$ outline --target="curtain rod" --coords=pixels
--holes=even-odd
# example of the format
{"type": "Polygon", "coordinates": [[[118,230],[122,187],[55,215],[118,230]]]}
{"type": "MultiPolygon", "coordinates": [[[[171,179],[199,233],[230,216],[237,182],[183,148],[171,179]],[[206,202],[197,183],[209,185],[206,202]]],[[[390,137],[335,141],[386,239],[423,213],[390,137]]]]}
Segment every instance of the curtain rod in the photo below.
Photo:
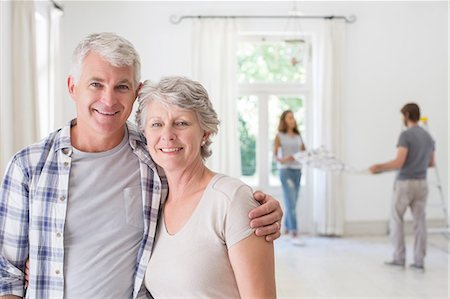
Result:
{"type": "Polygon", "coordinates": [[[64,11],[61,5],[59,5],[56,1],[52,0],[50,2],[52,3],[54,7],[62,12],[64,11]]]}
{"type": "Polygon", "coordinates": [[[305,19],[326,19],[330,20],[335,19],[344,19],[346,23],[354,23],[356,20],[356,16],[352,15],[348,16],[322,15],[262,15],[181,15],[183,16],[170,15],[170,20],[172,24],[178,24],[184,19],[202,19],[225,18],[233,18],[238,19],[236,18],[247,19],[282,19],[286,18],[305,19]]]}

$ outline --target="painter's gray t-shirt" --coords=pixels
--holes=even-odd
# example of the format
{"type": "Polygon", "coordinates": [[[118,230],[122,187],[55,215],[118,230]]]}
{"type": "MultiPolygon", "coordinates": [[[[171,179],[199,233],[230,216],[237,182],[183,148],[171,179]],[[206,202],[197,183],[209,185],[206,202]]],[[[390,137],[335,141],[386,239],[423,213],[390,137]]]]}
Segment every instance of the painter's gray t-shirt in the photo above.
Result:
{"type": "Polygon", "coordinates": [[[72,163],[69,184],[69,191],[67,211],[64,233],[64,293],[66,299],[102,299],[131,298],[133,293],[134,275],[138,251],[143,235],[144,226],[140,179],[139,162],[130,145],[126,135],[121,143],[109,151],[97,153],[86,153],[74,149],[72,156],[72,163]]]}
{"type": "Polygon", "coordinates": [[[432,154],[435,148],[435,143],[430,134],[421,127],[417,125],[402,132],[399,138],[397,147],[404,147],[408,149],[407,157],[402,168],[398,171],[397,180],[422,179],[426,179],[427,169],[432,156],[432,154]]]}

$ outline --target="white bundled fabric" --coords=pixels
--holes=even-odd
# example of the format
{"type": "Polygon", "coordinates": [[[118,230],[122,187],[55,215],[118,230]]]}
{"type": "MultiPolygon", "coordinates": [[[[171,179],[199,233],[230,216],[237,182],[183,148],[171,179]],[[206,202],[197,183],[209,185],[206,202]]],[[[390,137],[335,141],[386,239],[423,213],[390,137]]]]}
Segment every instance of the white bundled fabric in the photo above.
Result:
{"type": "Polygon", "coordinates": [[[324,147],[319,147],[319,148],[307,151],[297,152],[299,153],[294,154],[294,158],[305,167],[310,167],[315,168],[326,171],[332,171],[343,172],[358,173],[362,174],[364,173],[368,173],[368,170],[356,170],[352,167],[347,165],[342,161],[336,157],[324,147]]]}

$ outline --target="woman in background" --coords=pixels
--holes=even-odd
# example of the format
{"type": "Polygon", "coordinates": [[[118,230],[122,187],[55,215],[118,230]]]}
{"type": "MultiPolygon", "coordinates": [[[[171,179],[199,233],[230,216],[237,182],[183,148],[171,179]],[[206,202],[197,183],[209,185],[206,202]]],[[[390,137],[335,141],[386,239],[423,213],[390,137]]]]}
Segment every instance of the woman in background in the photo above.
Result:
{"type": "Polygon", "coordinates": [[[300,151],[305,151],[306,149],[300,133],[297,126],[297,123],[291,110],[287,110],[282,113],[279,120],[278,131],[274,143],[274,158],[278,163],[278,168],[280,172],[280,180],[282,185],[285,208],[285,219],[284,221],[285,229],[284,233],[291,236],[294,245],[304,245],[304,242],[299,238],[296,214],[296,207],[300,190],[301,173],[301,164],[294,159],[294,154],[300,151]]]}
{"type": "Polygon", "coordinates": [[[217,133],[219,121],[206,92],[201,84],[183,77],[166,77],[157,84],[145,81],[140,91],[137,124],[146,136],[148,149],[154,161],[164,169],[169,187],[169,194],[162,208],[157,228],[156,240],[145,276],[145,285],[154,298],[276,298],[273,244],[255,235],[249,225],[248,212],[259,205],[253,198],[251,188],[240,181],[222,174],[215,173],[206,167],[204,160],[210,156],[211,136],[217,133]]]}

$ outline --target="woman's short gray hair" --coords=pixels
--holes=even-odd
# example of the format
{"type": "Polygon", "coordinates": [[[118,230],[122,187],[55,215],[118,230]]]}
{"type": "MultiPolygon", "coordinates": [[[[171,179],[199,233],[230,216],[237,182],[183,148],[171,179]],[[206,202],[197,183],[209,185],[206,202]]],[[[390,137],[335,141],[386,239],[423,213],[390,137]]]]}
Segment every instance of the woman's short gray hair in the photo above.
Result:
{"type": "Polygon", "coordinates": [[[205,89],[200,83],[181,76],[169,76],[161,79],[159,83],[154,83],[148,80],[144,82],[138,96],[138,109],[136,115],[136,121],[140,130],[144,132],[147,121],[147,109],[149,101],[153,101],[165,104],[174,105],[180,108],[196,112],[201,128],[206,132],[210,133],[205,143],[201,148],[201,155],[204,160],[212,154],[209,148],[211,142],[210,137],[218,133],[218,126],[220,122],[205,89]]]}
{"type": "Polygon", "coordinates": [[[140,75],[141,67],[139,55],[133,45],[126,39],[114,33],[106,32],[101,33],[95,33],[87,36],[79,42],[73,53],[73,64],[71,72],[71,75],[74,79],[75,83],[77,83],[81,75],[84,60],[88,54],[92,51],[98,54],[115,67],[132,66],[134,70],[134,81],[136,88],[140,80],[140,75]]]}

